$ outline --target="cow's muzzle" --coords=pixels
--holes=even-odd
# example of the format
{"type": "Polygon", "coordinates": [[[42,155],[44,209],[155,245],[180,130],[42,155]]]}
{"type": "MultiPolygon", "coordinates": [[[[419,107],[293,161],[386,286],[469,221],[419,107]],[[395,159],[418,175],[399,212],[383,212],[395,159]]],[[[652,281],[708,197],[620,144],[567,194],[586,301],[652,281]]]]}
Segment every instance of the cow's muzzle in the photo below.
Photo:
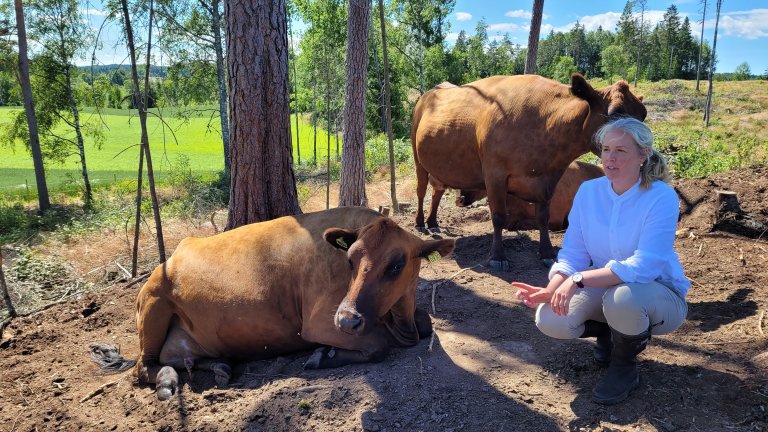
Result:
{"type": "Polygon", "coordinates": [[[365,328],[365,317],[355,309],[346,304],[341,304],[335,315],[335,323],[337,328],[346,333],[356,335],[364,334],[365,328]]]}

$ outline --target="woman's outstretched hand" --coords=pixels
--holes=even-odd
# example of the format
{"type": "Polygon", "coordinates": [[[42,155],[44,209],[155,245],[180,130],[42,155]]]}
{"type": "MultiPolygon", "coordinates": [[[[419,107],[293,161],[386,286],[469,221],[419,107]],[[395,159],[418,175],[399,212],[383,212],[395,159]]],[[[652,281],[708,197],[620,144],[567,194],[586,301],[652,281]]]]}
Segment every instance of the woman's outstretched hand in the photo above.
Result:
{"type": "Polygon", "coordinates": [[[540,303],[549,303],[552,297],[553,293],[542,287],[538,287],[519,282],[513,282],[511,286],[518,288],[516,295],[516,298],[520,299],[525,305],[532,308],[536,308],[540,303]]]}

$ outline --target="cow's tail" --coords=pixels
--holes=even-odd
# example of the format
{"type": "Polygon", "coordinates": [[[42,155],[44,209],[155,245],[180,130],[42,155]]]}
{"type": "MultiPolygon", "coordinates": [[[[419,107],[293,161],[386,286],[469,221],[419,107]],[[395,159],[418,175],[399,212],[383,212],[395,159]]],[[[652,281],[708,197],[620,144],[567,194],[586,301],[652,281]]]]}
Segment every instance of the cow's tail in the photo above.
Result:
{"type": "Polygon", "coordinates": [[[136,359],[125,359],[120,353],[120,348],[111,344],[99,343],[90,344],[91,358],[103,371],[110,373],[115,373],[122,372],[134,366],[136,363],[136,359]]]}

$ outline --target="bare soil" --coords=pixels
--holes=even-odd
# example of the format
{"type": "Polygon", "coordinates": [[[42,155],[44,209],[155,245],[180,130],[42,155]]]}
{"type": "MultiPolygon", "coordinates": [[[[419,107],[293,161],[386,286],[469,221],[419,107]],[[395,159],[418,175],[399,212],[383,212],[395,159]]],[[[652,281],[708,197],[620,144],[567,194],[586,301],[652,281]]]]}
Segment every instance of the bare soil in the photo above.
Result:
{"type": "MultiPolygon", "coordinates": [[[[486,206],[464,209],[452,208],[453,199],[447,195],[439,219],[444,229],[440,236],[457,239],[456,252],[436,263],[423,263],[417,303],[432,314],[435,335],[412,348],[394,350],[383,362],[316,371],[301,369],[308,352],[236,365],[230,388],[216,388],[212,374],[197,371],[192,379],[183,373],[183,385],[177,397],[159,403],[151,386],[139,385],[131,373],[104,376],[88,358],[88,345],[95,341],[117,343],[128,358],[138,354],[134,302],[139,286],[121,283],[13,321],[5,330],[0,341],[0,431],[64,430],[114,431],[305,431],[472,431],[768,431],[768,279],[768,241],[721,232],[711,232],[715,211],[714,190],[735,190],[744,211],[764,221],[768,220],[768,169],[751,168],[700,179],[673,182],[680,192],[683,212],[675,245],[693,285],[688,298],[690,308],[687,322],[675,333],[655,338],[641,357],[642,384],[625,403],[608,408],[590,402],[591,389],[603,371],[591,362],[592,340],[555,341],[539,333],[533,323],[533,311],[516,301],[509,282],[546,283],[546,270],[537,258],[538,236],[537,232],[506,233],[504,243],[513,268],[507,273],[496,272],[483,265],[490,245],[491,226],[486,206]]],[[[88,245],[124,255],[124,233],[116,232],[61,247],[58,252],[76,261],[87,259],[88,245]]],[[[208,235],[214,232],[210,223],[169,234],[169,250],[186,234],[208,235]]],[[[388,183],[378,182],[368,192],[373,207],[388,202],[388,183]]],[[[414,214],[393,216],[403,227],[412,227],[414,214]]],[[[305,206],[306,210],[325,202],[324,190],[305,206]]],[[[553,244],[560,244],[562,233],[553,235],[553,244]]],[[[410,184],[400,184],[400,191],[413,190],[410,184]]],[[[102,251],[104,263],[115,261],[102,251]]]]}

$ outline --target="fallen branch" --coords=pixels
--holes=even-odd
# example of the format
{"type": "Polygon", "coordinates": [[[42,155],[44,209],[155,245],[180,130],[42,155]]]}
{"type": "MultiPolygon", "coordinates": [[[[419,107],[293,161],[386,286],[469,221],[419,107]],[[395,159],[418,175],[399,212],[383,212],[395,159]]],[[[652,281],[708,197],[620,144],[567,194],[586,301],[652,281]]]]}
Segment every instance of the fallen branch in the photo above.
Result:
{"type": "Polygon", "coordinates": [[[127,279],[131,277],[131,273],[121,265],[120,264],[119,262],[115,261],[114,262],[118,268],[122,270],[126,275],[127,279]]]}
{"type": "Polygon", "coordinates": [[[750,343],[754,343],[754,341],[752,340],[741,340],[737,341],[732,341],[712,342],[706,342],[700,343],[703,345],[726,345],[735,344],[750,343]]]}
{"type": "Polygon", "coordinates": [[[148,272],[144,274],[139,276],[135,279],[126,285],[125,288],[128,288],[142,281],[148,277],[152,272],[148,272]]]}
{"type": "Polygon", "coordinates": [[[758,325],[758,330],[761,336],[765,336],[765,335],[762,329],[762,324],[765,313],[764,309],[759,316],[758,325]]]}
{"type": "Polygon", "coordinates": [[[114,385],[118,383],[120,381],[119,379],[114,381],[106,383],[102,385],[92,392],[84,397],[80,400],[80,404],[98,395],[103,393],[105,389],[114,385]]]}
{"type": "Polygon", "coordinates": [[[432,288],[431,302],[433,315],[436,315],[435,298],[436,291],[436,287],[446,282],[451,280],[457,276],[465,271],[469,270],[482,265],[477,263],[476,265],[462,269],[455,273],[451,276],[438,282],[433,283],[432,288]]]}

